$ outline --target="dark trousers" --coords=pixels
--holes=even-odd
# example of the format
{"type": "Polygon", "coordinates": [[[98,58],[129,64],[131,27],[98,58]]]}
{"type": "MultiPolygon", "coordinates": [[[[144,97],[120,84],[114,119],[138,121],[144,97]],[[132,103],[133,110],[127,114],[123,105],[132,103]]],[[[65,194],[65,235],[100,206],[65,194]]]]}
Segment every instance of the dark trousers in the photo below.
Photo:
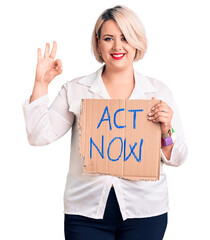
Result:
{"type": "Polygon", "coordinates": [[[78,215],[69,214],[65,214],[64,231],[65,229],[65,240],[84,240],[88,239],[93,240],[157,240],[162,240],[167,226],[167,213],[157,216],[145,218],[130,218],[123,221],[115,193],[114,188],[112,187],[109,194],[107,202],[103,219],[95,219],[82,216],[78,215]]]}

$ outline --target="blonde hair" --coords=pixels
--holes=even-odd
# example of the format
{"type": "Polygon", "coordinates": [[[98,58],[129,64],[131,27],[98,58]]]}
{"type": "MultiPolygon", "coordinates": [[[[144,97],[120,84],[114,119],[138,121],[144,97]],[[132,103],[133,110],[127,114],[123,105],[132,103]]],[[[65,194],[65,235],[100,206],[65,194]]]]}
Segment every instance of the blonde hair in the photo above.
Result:
{"type": "Polygon", "coordinates": [[[145,34],[145,31],[142,23],[138,17],[133,11],[126,7],[121,5],[119,5],[112,8],[106,9],[99,17],[97,21],[96,22],[94,30],[92,36],[92,50],[94,54],[97,61],[101,63],[105,62],[104,61],[103,59],[100,55],[98,51],[98,42],[97,38],[100,39],[101,29],[104,22],[108,20],[114,20],[118,25],[121,30],[127,41],[132,47],[136,48],[136,54],[134,60],[135,61],[137,61],[143,57],[147,48],[147,42],[145,34]]]}

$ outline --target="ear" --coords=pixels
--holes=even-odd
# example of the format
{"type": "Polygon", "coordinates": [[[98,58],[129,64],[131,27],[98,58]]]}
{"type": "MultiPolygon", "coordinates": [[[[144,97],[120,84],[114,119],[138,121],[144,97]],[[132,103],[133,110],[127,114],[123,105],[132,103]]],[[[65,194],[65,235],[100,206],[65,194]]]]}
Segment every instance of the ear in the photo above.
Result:
{"type": "Polygon", "coordinates": [[[100,53],[99,44],[100,46],[100,41],[97,35],[96,34],[97,47],[97,48],[100,53]]]}
{"type": "Polygon", "coordinates": [[[134,61],[136,58],[137,54],[137,50],[136,48],[135,56],[134,57],[134,61]]]}

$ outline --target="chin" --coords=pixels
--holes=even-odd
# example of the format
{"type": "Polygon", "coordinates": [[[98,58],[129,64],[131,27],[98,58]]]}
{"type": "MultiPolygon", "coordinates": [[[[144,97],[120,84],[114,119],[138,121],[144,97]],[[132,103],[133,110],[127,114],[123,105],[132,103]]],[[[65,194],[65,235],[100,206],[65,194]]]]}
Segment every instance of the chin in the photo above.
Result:
{"type": "Polygon", "coordinates": [[[111,67],[111,68],[116,70],[117,71],[122,71],[133,66],[133,62],[128,64],[127,62],[127,64],[123,63],[118,62],[120,63],[115,62],[117,63],[112,63],[108,65],[111,67]]]}

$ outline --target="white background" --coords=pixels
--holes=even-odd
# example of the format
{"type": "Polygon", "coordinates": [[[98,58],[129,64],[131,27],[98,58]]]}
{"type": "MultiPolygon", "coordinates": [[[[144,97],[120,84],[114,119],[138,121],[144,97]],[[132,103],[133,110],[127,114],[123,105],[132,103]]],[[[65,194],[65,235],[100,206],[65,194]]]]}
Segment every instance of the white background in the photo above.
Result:
{"type": "Polygon", "coordinates": [[[40,0],[32,1],[4,1],[0,9],[1,38],[0,51],[0,67],[1,71],[0,90],[1,131],[0,171],[0,239],[5,240],[15,239],[28,240],[63,240],[63,194],[69,163],[70,139],[70,131],[62,138],[48,146],[40,147],[31,147],[27,141],[25,126],[22,109],[22,102],[31,95],[34,81],[37,57],[37,48],[41,48],[43,54],[46,41],[52,45],[53,40],[57,40],[58,48],[56,57],[62,60],[64,69],[63,74],[57,77],[51,84],[49,90],[50,103],[55,97],[63,83],[76,77],[94,72],[101,66],[94,58],[90,49],[90,41],[93,28],[97,18],[104,9],[120,4],[124,4],[136,12],[144,24],[148,41],[148,50],[144,58],[135,64],[135,68],[143,74],[159,79],[169,86],[173,93],[180,111],[189,149],[187,161],[179,168],[164,166],[168,180],[170,206],[168,227],[164,239],[168,240],[205,239],[210,239],[209,226],[209,206],[210,202],[209,187],[210,158],[209,153],[209,90],[208,83],[210,79],[209,67],[210,51],[210,39],[209,28],[210,18],[208,1],[178,0],[168,0],[90,1],[40,0]]]}

